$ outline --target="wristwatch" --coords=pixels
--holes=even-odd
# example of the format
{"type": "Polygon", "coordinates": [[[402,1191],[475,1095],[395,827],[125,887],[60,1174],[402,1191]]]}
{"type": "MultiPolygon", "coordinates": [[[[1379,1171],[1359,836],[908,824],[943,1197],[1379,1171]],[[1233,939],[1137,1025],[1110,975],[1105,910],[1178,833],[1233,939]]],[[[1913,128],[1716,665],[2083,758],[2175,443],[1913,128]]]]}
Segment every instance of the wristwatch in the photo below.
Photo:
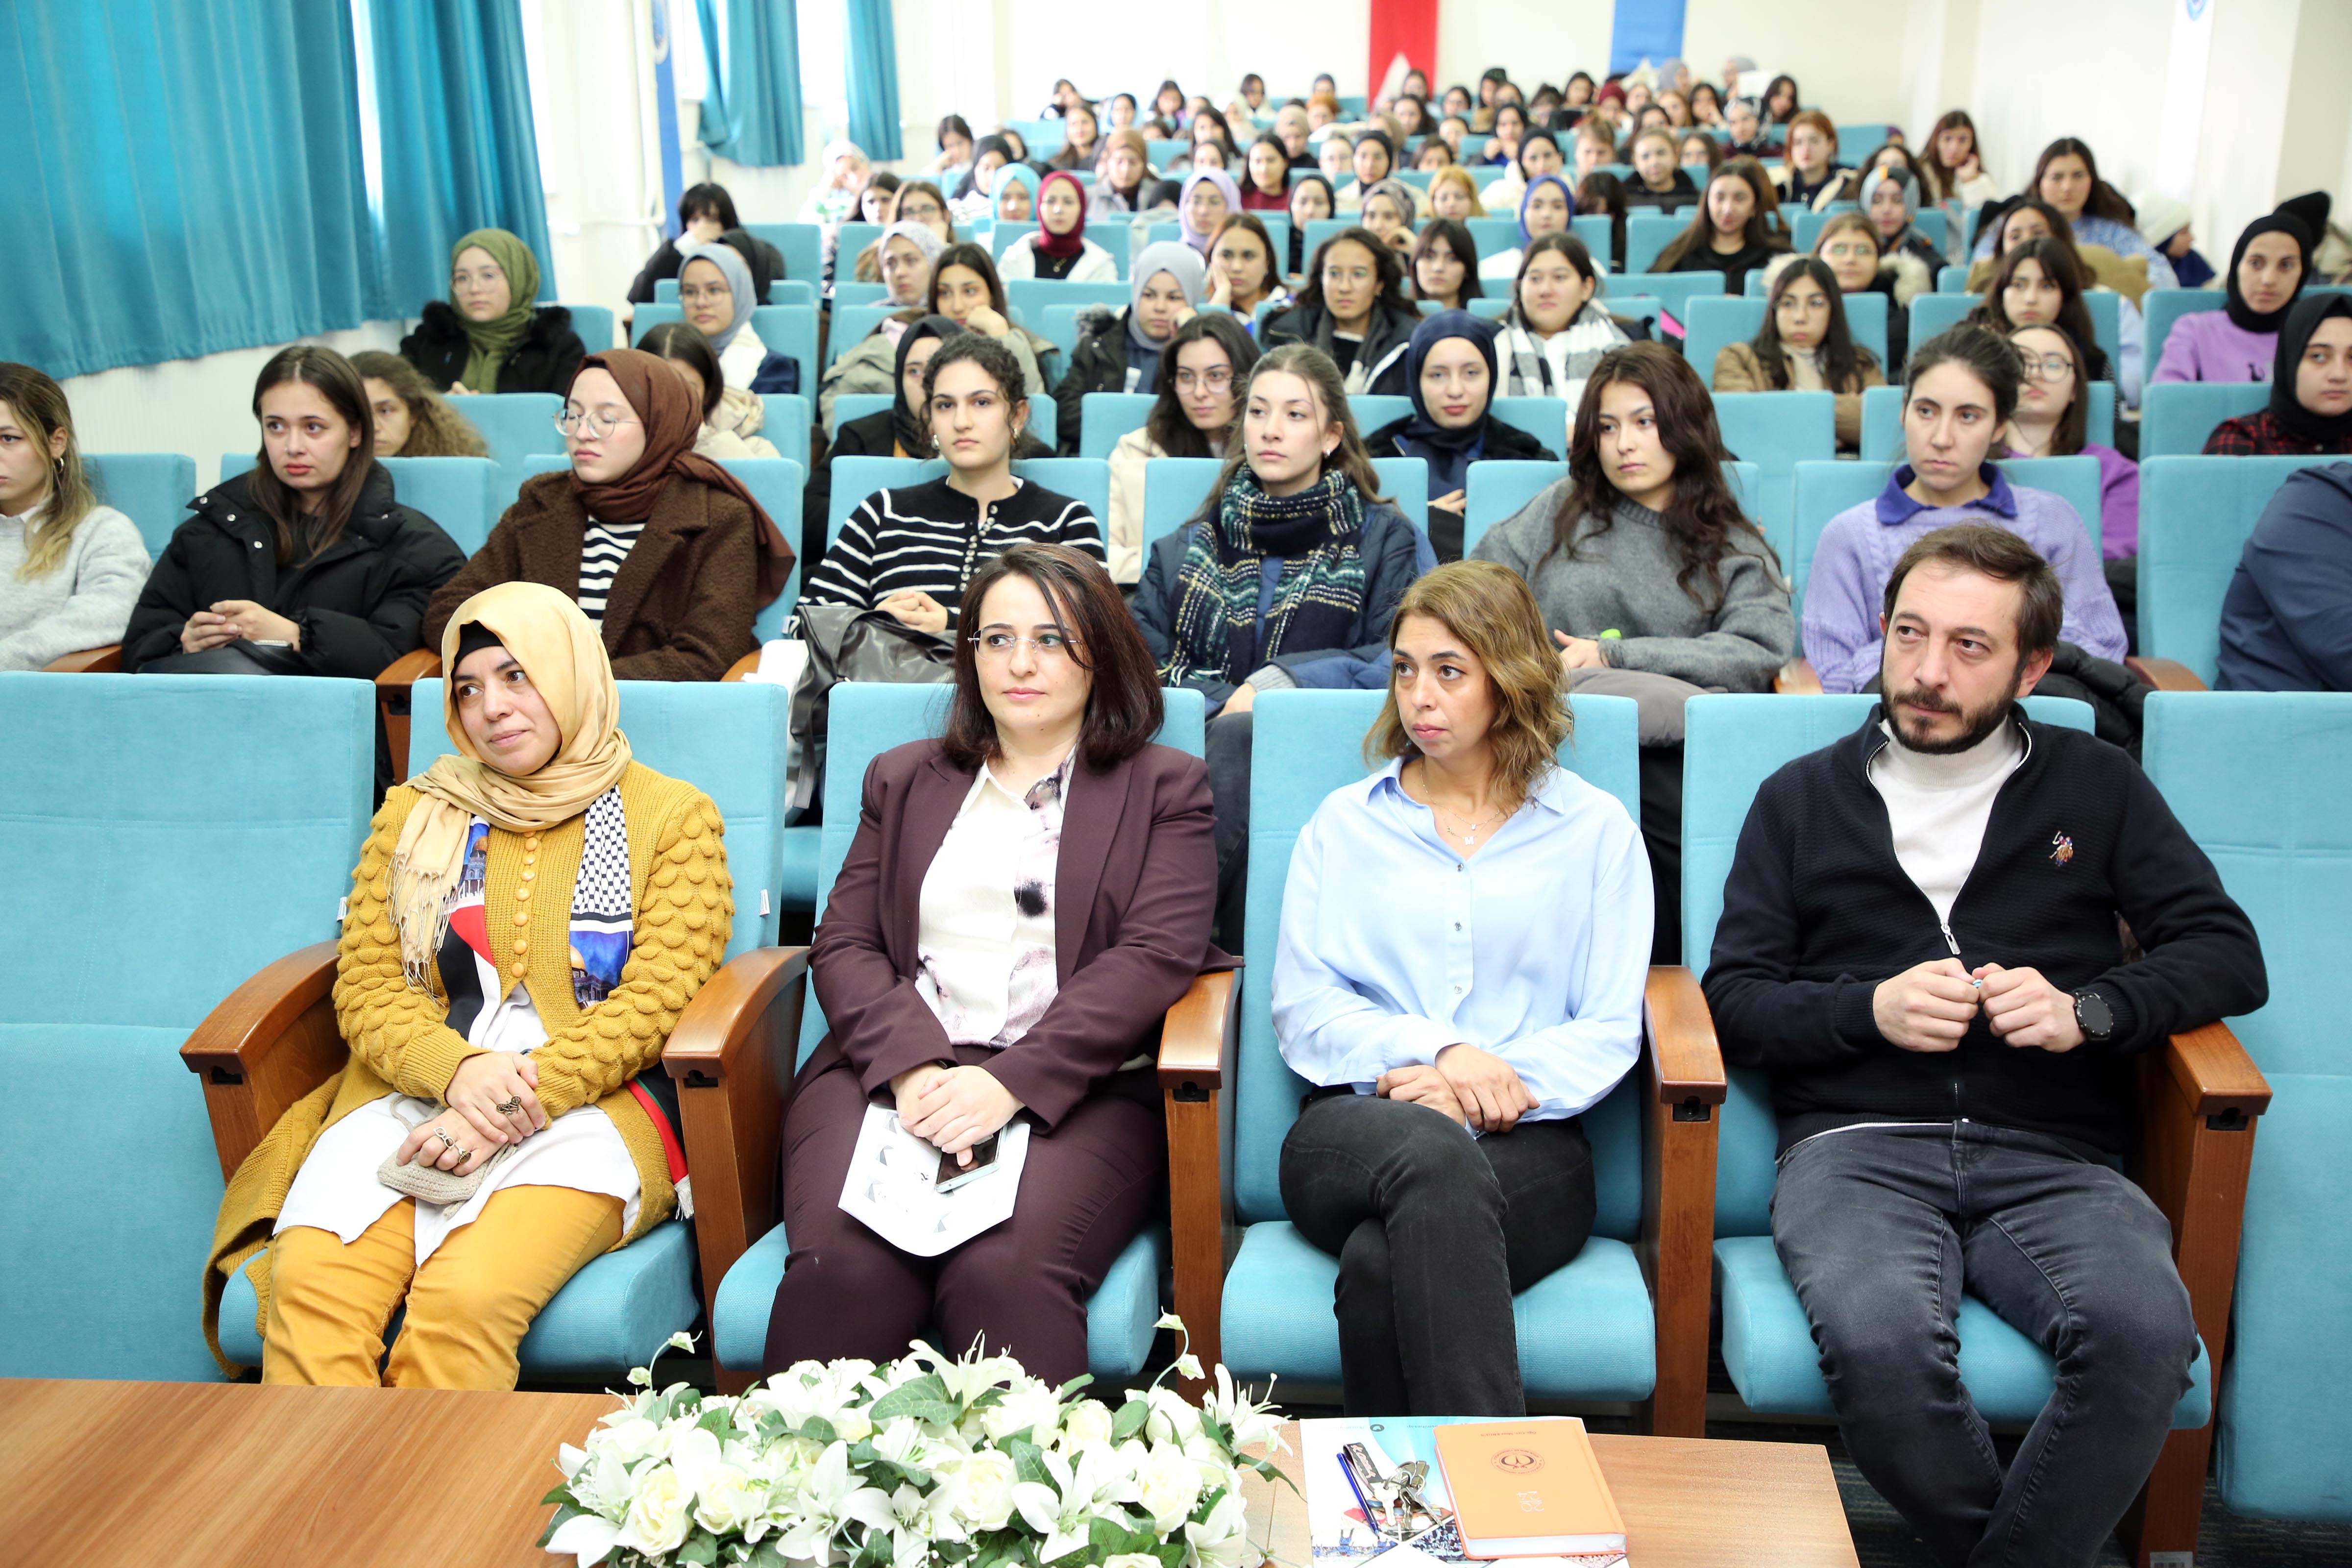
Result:
{"type": "Polygon", "coordinates": [[[2105,998],[2095,990],[2087,989],[2073,993],[2075,1020],[2084,1037],[2089,1040],[2104,1042],[2112,1037],[2115,1022],[2112,1009],[2105,998]]]}

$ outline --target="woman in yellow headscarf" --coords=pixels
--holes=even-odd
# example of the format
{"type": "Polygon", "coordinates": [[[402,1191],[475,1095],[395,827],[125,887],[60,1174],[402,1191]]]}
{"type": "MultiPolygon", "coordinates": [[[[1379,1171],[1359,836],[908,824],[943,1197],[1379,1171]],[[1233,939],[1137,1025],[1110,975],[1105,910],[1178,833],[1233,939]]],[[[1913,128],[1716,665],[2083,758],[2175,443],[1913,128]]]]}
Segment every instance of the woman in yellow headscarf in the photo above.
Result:
{"type": "Polygon", "coordinates": [[[562,306],[534,307],[541,282],[540,263],[524,241],[508,230],[489,228],[467,233],[452,247],[449,299],[424,302],[419,326],[404,339],[398,351],[441,391],[450,393],[564,393],[587,350],[572,327],[570,311],[562,306]]]}
{"type": "Polygon", "coordinates": [[[259,1296],[264,1382],[511,1389],[519,1344],[535,1315],[577,1269],[668,1217],[685,1175],[674,1090],[656,1065],[671,1028],[724,955],[733,912],[719,816],[707,795],[635,763],[617,721],[617,689],[598,633],[566,594],[541,584],[510,582],[469,598],[444,629],[445,720],[456,753],[388,793],[358,864],[341,943],[333,1003],[352,1057],[342,1071],[286,1113],[228,1184],[207,1274],[207,1332],[219,1354],[215,1313],[228,1272],[245,1267],[259,1296]],[[404,1300],[406,1324],[381,1373],[386,1323],[404,1300]]]}

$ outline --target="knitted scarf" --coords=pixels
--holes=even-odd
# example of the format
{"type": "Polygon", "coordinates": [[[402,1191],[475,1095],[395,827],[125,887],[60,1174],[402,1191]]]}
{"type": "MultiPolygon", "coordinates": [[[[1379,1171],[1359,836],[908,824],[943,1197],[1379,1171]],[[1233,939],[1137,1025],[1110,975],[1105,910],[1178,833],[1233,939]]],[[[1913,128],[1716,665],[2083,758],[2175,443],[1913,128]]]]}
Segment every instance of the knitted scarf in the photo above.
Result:
{"type": "Polygon", "coordinates": [[[1362,505],[1359,490],[1342,473],[1328,468],[1317,483],[1290,497],[1268,496],[1244,463],[1226,484],[1213,522],[1192,530],[1177,573],[1173,647],[1160,673],[1167,684],[1238,684],[1269,659],[1286,650],[1313,650],[1353,646],[1367,587],[1361,551],[1362,505]],[[1259,622],[1263,565],[1269,555],[1283,561],[1270,609],[1259,622]]]}

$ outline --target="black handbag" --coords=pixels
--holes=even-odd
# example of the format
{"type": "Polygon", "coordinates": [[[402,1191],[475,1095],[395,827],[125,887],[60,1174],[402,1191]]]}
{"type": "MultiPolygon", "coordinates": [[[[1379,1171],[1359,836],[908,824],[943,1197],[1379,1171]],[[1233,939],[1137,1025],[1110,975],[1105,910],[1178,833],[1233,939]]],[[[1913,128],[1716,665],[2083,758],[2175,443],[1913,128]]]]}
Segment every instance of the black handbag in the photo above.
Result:
{"type": "Polygon", "coordinates": [[[945,684],[953,680],[953,645],[950,637],[909,627],[887,612],[843,605],[815,605],[799,609],[800,636],[807,649],[807,663],[793,693],[789,724],[800,760],[792,783],[790,807],[804,814],[799,820],[811,822],[822,799],[830,695],[833,685],[845,680],[909,684],[945,684]]]}
{"type": "Polygon", "coordinates": [[[180,652],[145,662],[139,673],[228,675],[308,675],[311,672],[302,654],[283,644],[261,644],[242,638],[196,653],[180,652]]]}

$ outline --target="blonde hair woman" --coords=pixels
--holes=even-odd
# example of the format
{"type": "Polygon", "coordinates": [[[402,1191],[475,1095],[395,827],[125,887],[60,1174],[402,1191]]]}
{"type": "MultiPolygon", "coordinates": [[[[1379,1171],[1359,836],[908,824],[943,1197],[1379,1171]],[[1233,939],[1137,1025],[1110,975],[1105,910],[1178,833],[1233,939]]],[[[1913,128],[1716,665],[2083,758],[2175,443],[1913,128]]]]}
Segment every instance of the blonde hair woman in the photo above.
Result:
{"type": "Polygon", "coordinates": [[[669,1032],[725,952],[733,909],[719,811],[699,790],[636,763],[618,722],[618,691],[598,631],[565,593],[541,584],[509,582],[468,598],[443,632],[445,721],[456,752],[387,795],[354,874],[333,995],[349,1064],[284,1114],[228,1183],[206,1278],[206,1332],[218,1354],[216,1312],[227,1272],[245,1268],[260,1299],[266,1383],[501,1389],[517,1383],[517,1348],[537,1313],[580,1268],[655,1227],[677,1208],[677,1100],[657,1062],[669,1032]],[[406,1322],[380,1374],[385,1324],[404,1304],[406,1322]]]}
{"type": "Polygon", "coordinates": [[[51,377],[29,365],[0,362],[0,670],[37,670],[64,655],[120,642],[152,565],[139,531],[123,513],[98,502],[86,475],[64,392],[51,377]]]}
{"type": "Polygon", "coordinates": [[[1455,164],[1440,170],[1432,176],[1427,192],[1428,209],[1434,217],[1460,219],[1488,216],[1476,181],[1468,169],[1455,164]]]}
{"type": "Polygon", "coordinates": [[[1276,1039],[1286,1064],[1314,1087],[1285,1141],[1279,1168],[1284,1205],[1303,1237],[1339,1262],[1336,1303],[1348,1415],[1524,1414],[1512,1298],[1578,1256],[1597,1212],[1592,1158],[1579,1116],[1607,1095],[1636,1061],[1653,915],[1650,868],[1640,833],[1622,804],[1554,762],[1571,728],[1560,668],[1530,590],[1507,566],[1468,560],[1439,567],[1407,589],[1390,628],[1388,698],[1364,744],[1386,767],[1328,796],[1297,838],[1290,860],[1271,992],[1276,1039]]]}

